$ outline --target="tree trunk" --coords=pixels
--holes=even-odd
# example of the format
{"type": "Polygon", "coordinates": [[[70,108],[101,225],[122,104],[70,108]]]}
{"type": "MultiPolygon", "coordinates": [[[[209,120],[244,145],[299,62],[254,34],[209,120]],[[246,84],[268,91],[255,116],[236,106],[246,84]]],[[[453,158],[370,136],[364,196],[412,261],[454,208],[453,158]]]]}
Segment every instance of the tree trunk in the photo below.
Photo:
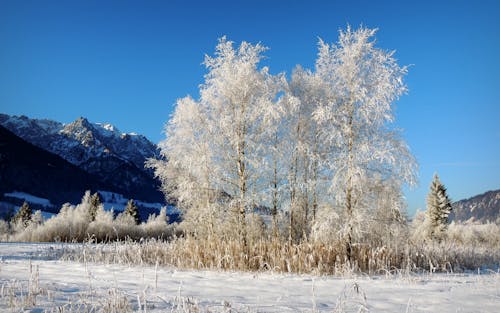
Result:
{"type": "Polygon", "coordinates": [[[272,185],[273,187],[272,210],[271,212],[272,216],[272,223],[273,223],[272,227],[273,237],[276,238],[278,237],[277,213],[278,199],[278,182],[277,167],[277,163],[276,156],[273,161],[274,162],[273,167],[274,165],[274,173],[272,185]]]}
{"type": "MultiPolygon", "coordinates": [[[[294,226],[294,214],[295,208],[297,201],[297,187],[298,165],[298,147],[296,147],[294,153],[294,160],[292,164],[292,171],[291,169],[292,175],[290,184],[291,186],[290,201],[289,224],[289,243],[291,244],[294,240],[293,228],[294,226]]],[[[296,130],[297,140],[296,145],[298,145],[300,140],[299,141],[300,131],[300,120],[297,126],[296,130]]]]}
{"type": "Polygon", "coordinates": [[[246,185],[246,176],[245,167],[246,167],[244,159],[245,155],[244,149],[245,143],[241,141],[238,145],[238,165],[239,187],[240,196],[239,207],[239,217],[240,223],[241,239],[244,247],[248,246],[247,245],[246,226],[246,216],[245,212],[246,208],[245,207],[247,186],[246,185]]]}
{"type": "Polygon", "coordinates": [[[309,217],[309,180],[310,182],[309,173],[309,159],[306,154],[307,153],[303,153],[304,165],[304,171],[303,184],[305,189],[304,192],[303,198],[304,218],[304,224],[303,222],[301,233],[305,235],[309,234],[309,225],[308,221],[309,217]]]}
{"type": "Polygon", "coordinates": [[[346,254],[349,261],[353,260],[352,259],[352,248],[353,226],[353,207],[352,194],[353,188],[352,184],[353,166],[353,147],[354,143],[353,120],[353,112],[351,112],[349,118],[349,123],[348,146],[348,166],[347,170],[346,203],[346,210],[348,221],[347,229],[346,250],[346,254]]]}
{"type": "Polygon", "coordinates": [[[319,168],[318,159],[319,158],[318,153],[318,149],[317,138],[315,134],[314,145],[313,159],[312,178],[312,185],[313,183],[312,190],[313,194],[312,195],[312,219],[311,224],[314,224],[316,217],[318,203],[317,196],[317,188],[318,172],[319,168]]]}

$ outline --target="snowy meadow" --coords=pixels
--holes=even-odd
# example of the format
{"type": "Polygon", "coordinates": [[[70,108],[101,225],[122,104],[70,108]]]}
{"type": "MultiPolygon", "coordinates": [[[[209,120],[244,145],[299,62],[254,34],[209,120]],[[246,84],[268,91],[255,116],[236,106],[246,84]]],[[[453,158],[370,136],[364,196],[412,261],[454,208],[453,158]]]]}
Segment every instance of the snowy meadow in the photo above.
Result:
{"type": "MultiPolygon", "coordinates": [[[[92,244],[84,248],[81,244],[0,244],[0,310],[7,312],[40,312],[44,310],[51,312],[271,312],[435,312],[494,312],[500,304],[500,273],[489,271],[462,273],[431,273],[419,274],[395,272],[376,276],[349,274],[343,277],[289,274],[270,272],[226,272],[203,270],[181,270],[177,268],[142,264],[77,262],[57,259],[53,256],[64,256],[73,251],[103,249],[92,244]]],[[[121,249],[118,245],[113,245],[108,249],[121,249]]]]}
{"type": "Polygon", "coordinates": [[[338,42],[330,44],[320,40],[314,71],[297,66],[289,80],[284,73],[273,75],[268,68],[259,66],[266,47],[243,42],[238,46],[224,37],[219,40],[213,56],[206,56],[204,63],[207,69],[198,99],[187,97],[178,100],[175,111],[165,127],[166,139],[161,143],[162,157],[146,162],[162,183],[162,191],[181,213],[181,222],[169,224],[165,209],[141,222],[133,200],[118,214],[104,209],[98,194],[85,193],[79,205],[64,204],[57,215],[47,219],[24,204],[10,222],[0,221],[0,236],[6,243],[0,244],[0,309],[7,311],[100,312],[241,312],[495,312],[500,306],[500,226],[499,220],[484,224],[450,222],[448,217],[453,208],[446,189],[436,173],[427,196],[427,210],[409,220],[401,187],[416,184],[417,164],[400,131],[393,126],[395,102],[408,91],[403,80],[409,69],[398,64],[393,52],[376,47],[374,29],[340,30],[338,42]],[[58,242],[54,243],[20,243],[16,242],[58,242]]]}

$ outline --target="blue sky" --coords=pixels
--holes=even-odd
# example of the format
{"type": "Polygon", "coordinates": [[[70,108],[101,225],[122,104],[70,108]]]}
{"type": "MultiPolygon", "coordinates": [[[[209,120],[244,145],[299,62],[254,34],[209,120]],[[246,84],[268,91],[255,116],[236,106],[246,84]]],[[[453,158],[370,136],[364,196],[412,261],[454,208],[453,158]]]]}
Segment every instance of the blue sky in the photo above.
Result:
{"type": "Polygon", "coordinates": [[[175,100],[188,94],[196,97],[205,72],[202,62],[204,55],[212,53],[219,37],[226,35],[233,41],[261,42],[270,48],[264,63],[275,73],[285,71],[290,73],[296,64],[311,68],[316,58],[318,36],[329,42],[337,41],[338,29],[350,24],[355,27],[361,24],[371,28],[380,28],[377,37],[378,47],[396,51],[396,57],[401,65],[412,65],[406,80],[410,91],[397,104],[397,126],[403,129],[404,136],[420,165],[418,188],[405,191],[411,216],[417,208],[425,209],[425,197],[434,172],[438,172],[453,199],[457,200],[500,187],[500,1],[225,1],[20,1],[0,0],[0,112],[37,118],[48,118],[67,123],[82,115],[95,122],[110,122],[123,131],[142,133],[156,143],[164,138],[162,130],[172,111],[175,100]]]}

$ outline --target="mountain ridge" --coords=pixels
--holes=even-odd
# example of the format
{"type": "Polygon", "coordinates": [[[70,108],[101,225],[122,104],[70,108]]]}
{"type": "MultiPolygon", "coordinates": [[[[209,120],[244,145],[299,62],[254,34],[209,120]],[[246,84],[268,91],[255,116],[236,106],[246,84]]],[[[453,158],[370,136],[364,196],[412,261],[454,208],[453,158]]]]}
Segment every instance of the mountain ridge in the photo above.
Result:
{"type": "Polygon", "coordinates": [[[500,217],[500,189],[498,190],[492,190],[464,199],[457,201],[452,204],[453,209],[449,216],[449,221],[462,222],[478,222],[482,223],[491,222],[496,222],[500,217]]]}
{"type": "Polygon", "coordinates": [[[14,134],[29,143],[58,156],[88,173],[96,177],[105,185],[112,186],[114,190],[120,190],[125,196],[150,202],[164,202],[164,196],[159,190],[160,182],[154,178],[153,171],[144,167],[144,162],[149,158],[160,158],[160,151],[158,147],[144,136],[133,133],[128,134],[120,132],[114,125],[103,123],[92,123],[82,116],[70,123],[66,124],[46,119],[34,119],[24,116],[11,116],[4,114],[0,114],[0,124],[14,134]]]}
{"type": "Polygon", "coordinates": [[[56,206],[66,202],[75,202],[84,195],[80,190],[96,190],[100,188],[106,188],[97,178],[65,160],[61,157],[36,146],[24,140],[0,125],[0,197],[4,197],[4,193],[16,191],[27,191],[31,194],[45,198],[50,199],[56,206]]]}
{"type": "Polygon", "coordinates": [[[133,133],[123,133],[111,124],[103,123],[91,123],[85,117],[80,117],[71,123],[65,124],[56,121],[45,119],[34,119],[24,116],[11,116],[4,114],[0,114],[0,124],[18,136],[33,144],[58,155],[76,165],[80,165],[90,158],[108,154],[132,163],[139,168],[144,168],[144,159],[154,156],[159,156],[159,148],[144,136],[133,133]]]}

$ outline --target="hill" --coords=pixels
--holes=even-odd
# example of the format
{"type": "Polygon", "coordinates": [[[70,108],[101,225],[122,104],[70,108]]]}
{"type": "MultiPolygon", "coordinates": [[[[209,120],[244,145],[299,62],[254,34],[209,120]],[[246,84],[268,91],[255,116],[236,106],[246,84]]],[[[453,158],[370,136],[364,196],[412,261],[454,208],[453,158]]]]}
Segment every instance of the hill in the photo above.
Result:
{"type": "Polygon", "coordinates": [[[82,191],[89,190],[105,189],[109,187],[101,183],[98,178],[88,173],[58,156],[33,145],[20,138],[5,128],[0,125],[0,198],[6,193],[17,191],[25,191],[32,195],[45,199],[49,199],[52,205],[48,205],[48,210],[58,210],[60,205],[65,202],[79,202],[83,194],[82,191]]]}
{"type": "MultiPolygon", "coordinates": [[[[63,124],[55,121],[43,119],[31,119],[25,116],[11,116],[0,113],[0,124],[19,137],[35,146],[58,156],[96,178],[100,185],[109,186],[107,190],[121,193],[128,198],[139,199],[148,202],[164,202],[164,196],[159,190],[159,181],[155,179],[151,170],[143,168],[145,160],[152,157],[159,157],[159,148],[144,136],[133,133],[128,134],[122,133],[113,125],[107,124],[92,123],[81,117],[69,124],[63,124]]],[[[93,190],[97,190],[97,185],[93,185],[93,190]]]]}
{"type": "Polygon", "coordinates": [[[462,222],[469,221],[481,222],[484,223],[488,221],[495,222],[500,216],[500,190],[494,190],[466,199],[458,201],[452,204],[453,209],[449,217],[450,221],[462,222]]]}

